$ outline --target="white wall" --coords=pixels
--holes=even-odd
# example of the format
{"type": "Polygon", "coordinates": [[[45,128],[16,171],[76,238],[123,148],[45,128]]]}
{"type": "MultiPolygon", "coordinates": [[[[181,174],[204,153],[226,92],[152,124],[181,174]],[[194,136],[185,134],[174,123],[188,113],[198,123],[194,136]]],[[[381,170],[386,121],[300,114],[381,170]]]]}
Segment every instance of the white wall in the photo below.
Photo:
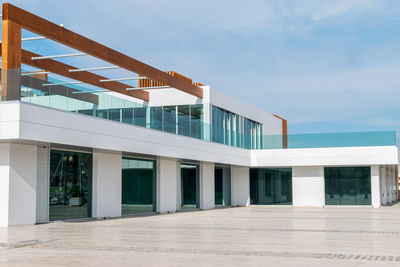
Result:
{"type": "MultiPolygon", "coordinates": [[[[246,165],[250,165],[250,151],[245,149],[238,148],[201,140],[189,137],[168,133],[156,130],[88,116],[74,113],[61,111],[24,103],[13,103],[20,107],[21,116],[16,126],[19,130],[12,129],[12,125],[4,124],[0,121],[0,130],[3,127],[9,127],[10,132],[20,132],[12,138],[42,142],[87,147],[97,149],[120,151],[153,155],[165,157],[182,158],[189,160],[214,162],[218,162],[227,164],[246,165]]],[[[0,114],[3,112],[7,113],[9,110],[3,107],[11,105],[0,105],[0,114]]],[[[5,136],[11,136],[6,133],[5,136]]]]}
{"type": "Polygon", "coordinates": [[[325,194],[324,171],[324,167],[293,167],[292,170],[293,206],[302,207],[321,207],[325,206],[325,194]]]}
{"type": "Polygon", "coordinates": [[[232,191],[231,189],[232,196],[231,198],[233,207],[234,206],[246,206],[250,205],[250,186],[249,169],[248,167],[232,166],[231,169],[231,181],[232,191]]]}
{"type": "Polygon", "coordinates": [[[121,216],[122,184],[122,155],[121,153],[101,151],[93,151],[93,190],[92,213],[92,217],[96,218],[109,217],[117,217],[121,216]]]}
{"type": "Polygon", "coordinates": [[[381,193],[380,170],[380,166],[378,165],[375,165],[371,166],[371,203],[373,208],[379,208],[381,205],[381,193]]]}
{"type": "Polygon", "coordinates": [[[177,184],[178,178],[180,174],[179,169],[179,164],[177,159],[161,157],[157,159],[157,212],[163,213],[170,212],[175,212],[177,208],[178,197],[177,199],[178,191],[177,184]]]}
{"type": "Polygon", "coordinates": [[[36,186],[37,164],[37,147],[32,145],[12,144],[0,144],[0,226],[4,226],[26,224],[34,224],[36,221],[36,186]]]}
{"type": "Polygon", "coordinates": [[[299,166],[352,166],[392,164],[398,164],[398,148],[395,146],[382,146],[372,147],[345,147],[323,148],[288,149],[278,149],[256,150],[251,150],[251,167],[281,167],[290,166],[294,167],[299,166]]]}
{"type": "Polygon", "coordinates": [[[215,182],[214,163],[205,162],[201,162],[199,167],[200,169],[199,175],[200,181],[200,209],[211,209],[215,207],[215,182]]]}

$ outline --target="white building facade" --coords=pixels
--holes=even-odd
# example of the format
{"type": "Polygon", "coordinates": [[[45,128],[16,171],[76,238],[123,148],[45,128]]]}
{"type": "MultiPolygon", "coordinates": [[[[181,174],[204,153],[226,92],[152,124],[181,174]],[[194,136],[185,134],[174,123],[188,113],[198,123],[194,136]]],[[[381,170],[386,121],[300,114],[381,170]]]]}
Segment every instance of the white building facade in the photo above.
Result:
{"type": "MultiPolygon", "coordinates": [[[[3,4],[3,25],[0,118],[0,226],[43,223],[54,221],[127,216],[146,213],[166,213],[184,210],[257,205],[291,205],[297,207],[316,207],[352,205],[378,207],[398,201],[398,171],[399,155],[395,131],[377,132],[309,134],[288,135],[286,119],[265,112],[214,88],[197,83],[173,71],[164,72],[95,42],[10,4],[3,4]],[[50,40],[116,66],[78,69],[61,61],[65,57],[71,58],[77,54],[44,56],[24,50],[21,35],[21,28],[37,35],[33,40],[50,40]],[[127,70],[135,77],[109,79],[96,73],[110,68],[127,70]],[[138,84],[126,84],[127,80],[135,80],[138,84]]],[[[37,50],[47,52],[49,47],[39,45],[37,50]]]]}
{"type": "MultiPolygon", "coordinates": [[[[238,206],[280,204],[298,207],[323,207],[329,205],[365,205],[373,207],[390,204],[398,199],[397,184],[398,149],[396,145],[340,147],[287,148],[265,148],[253,140],[282,137],[282,120],[226,95],[209,87],[204,87],[206,98],[179,97],[180,92],[173,89],[165,89],[154,94],[154,105],[150,102],[145,113],[146,123],[140,126],[123,122],[121,107],[118,120],[80,114],[75,110],[64,111],[34,103],[33,98],[0,103],[0,171],[1,175],[0,226],[41,223],[52,221],[85,218],[117,217],[144,212],[174,212],[184,209],[211,209],[217,206],[238,206]],[[250,139],[246,136],[238,138],[228,127],[235,128],[231,113],[259,124],[250,139]],[[190,111],[191,105],[203,108],[202,117],[204,124],[185,124],[187,117],[179,113],[181,106],[190,111]],[[159,107],[163,102],[163,94],[176,95],[161,106],[161,130],[151,125],[152,107],[159,107]],[[221,129],[211,120],[218,119],[213,112],[226,112],[221,129]],[[187,133],[179,134],[180,126],[187,127],[202,134],[194,137],[187,133]],[[244,147],[235,145],[237,140],[251,142],[244,147]],[[176,123],[168,125],[164,122],[169,115],[176,123]]],[[[118,109],[115,105],[106,114],[118,109]]],[[[36,96],[37,100],[45,96],[36,96]]]]}

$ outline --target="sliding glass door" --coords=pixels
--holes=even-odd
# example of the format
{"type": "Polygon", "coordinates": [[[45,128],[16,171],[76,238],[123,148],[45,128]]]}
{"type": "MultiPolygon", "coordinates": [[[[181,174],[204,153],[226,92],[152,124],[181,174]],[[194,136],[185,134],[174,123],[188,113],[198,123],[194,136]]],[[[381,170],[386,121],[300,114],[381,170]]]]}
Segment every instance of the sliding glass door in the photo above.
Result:
{"type": "Polygon", "coordinates": [[[126,215],[140,213],[154,212],[156,208],[155,192],[156,188],[156,174],[155,161],[142,159],[128,158],[123,158],[122,163],[122,215],[126,215]]]}
{"type": "Polygon", "coordinates": [[[186,209],[197,208],[199,207],[199,172],[197,164],[190,164],[182,163],[181,166],[181,205],[182,209],[186,209]]]}
{"type": "Polygon", "coordinates": [[[92,181],[92,155],[87,153],[52,150],[50,157],[50,177],[49,200],[49,221],[85,218],[91,217],[92,181]]]}

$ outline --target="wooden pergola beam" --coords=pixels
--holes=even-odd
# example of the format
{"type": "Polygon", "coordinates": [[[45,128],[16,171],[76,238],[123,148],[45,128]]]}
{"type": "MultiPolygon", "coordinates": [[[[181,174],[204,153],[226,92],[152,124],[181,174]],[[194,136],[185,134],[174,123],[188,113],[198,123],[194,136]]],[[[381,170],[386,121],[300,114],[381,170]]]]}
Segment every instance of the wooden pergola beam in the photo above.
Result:
{"type": "Polygon", "coordinates": [[[177,89],[195,96],[201,98],[203,97],[203,92],[201,88],[183,80],[174,77],[164,72],[112,49],[69,30],[68,30],[42,18],[10,4],[6,3],[3,6],[3,19],[9,20],[19,25],[23,28],[80,51],[88,54],[97,58],[138,74],[152,79],[170,86],[177,89]]]}
{"type": "Polygon", "coordinates": [[[129,88],[133,86],[118,82],[113,82],[101,83],[100,81],[108,78],[89,72],[85,71],[79,72],[69,72],[70,69],[76,69],[78,68],[50,59],[36,60],[32,60],[32,57],[36,57],[41,56],[26,50],[22,50],[22,55],[21,59],[22,63],[28,65],[47,71],[66,77],[89,84],[112,91],[140,99],[145,101],[149,101],[149,92],[142,90],[131,90],[127,91],[126,88],[129,88]]]}
{"type": "Polygon", "coordinates": [[[1,94],[1,100],[4,101],[15,100],[19,100],[20,95],[19,84],[19,77],[21,65],[21,26],[14,22],[3,18],[2,25],[2,42],[1,46],[3,53],[4,51],[1,61],[2,67],[1,94]]]}

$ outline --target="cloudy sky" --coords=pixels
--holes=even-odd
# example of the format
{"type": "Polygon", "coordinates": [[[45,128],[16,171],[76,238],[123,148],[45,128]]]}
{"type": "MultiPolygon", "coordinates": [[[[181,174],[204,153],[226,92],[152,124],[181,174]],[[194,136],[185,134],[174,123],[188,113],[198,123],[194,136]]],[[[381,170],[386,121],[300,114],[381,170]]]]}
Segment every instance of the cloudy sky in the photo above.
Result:
{"type": "Polygon", "coordinates": [[[198,81],[212,86],[231,94],[268,112],[277,114],[288,119],[289,131],[293,133],[400,129],[400,0],[278,0],[272,1],[206,0],[106,0],[57,1],[53,0],[21,0],[10,2],[52,21],[63,24],[67,28],[82,34],[163,70],[175,70],[198,81]]]}

